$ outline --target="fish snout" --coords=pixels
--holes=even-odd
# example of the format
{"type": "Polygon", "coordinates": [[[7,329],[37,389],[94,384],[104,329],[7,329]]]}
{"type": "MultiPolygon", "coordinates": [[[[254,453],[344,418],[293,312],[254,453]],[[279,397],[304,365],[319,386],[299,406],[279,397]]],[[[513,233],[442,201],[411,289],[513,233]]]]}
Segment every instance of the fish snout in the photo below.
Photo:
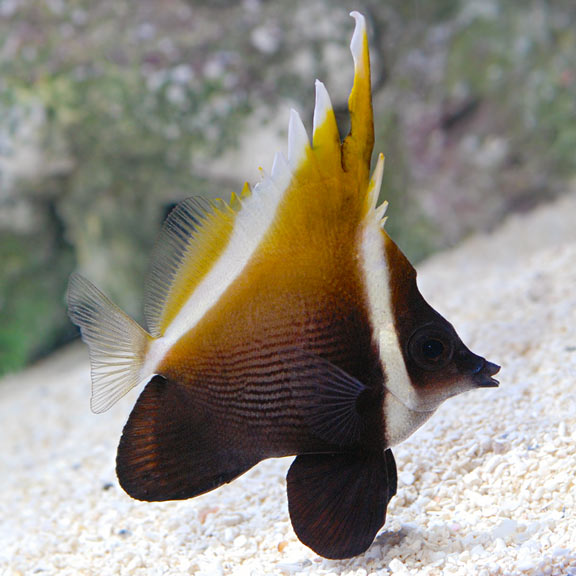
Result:
{"type": "Polygon", "coordinates": [[[482,363],[474,378],[477,386],[482,388],[499,387],[499,381],[492,377],[499,372],[501,367],[494,363],[488,361],[482,358],[482,363]]]}
{"type": "Polygon", "coordinates": [[[500,383],[492,377],[499,372],[500,368],[497,364],[488,361],[484,358],[473,353],[465,347],[455,355],[455,361],[460,371],[468,377],[473,386],[482,388],[497,387],[500,383]]]}

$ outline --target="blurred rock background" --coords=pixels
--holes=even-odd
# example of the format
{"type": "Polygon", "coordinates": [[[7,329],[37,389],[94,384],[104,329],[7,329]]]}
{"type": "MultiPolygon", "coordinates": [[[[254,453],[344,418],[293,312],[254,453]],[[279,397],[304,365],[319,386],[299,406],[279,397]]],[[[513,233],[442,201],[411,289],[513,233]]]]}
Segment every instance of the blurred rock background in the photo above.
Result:
{"type": "Polygon", "coordinates": [[[367,15],[371,39],[377,141],[375,149],[388,157],[382,195],[390,201],[388,230],[414,262],[479,230],[490,230],[510,212],[526,211],[572,188],[576,171],[576,2],[569,0],[298,0],[289,3],[269,0],[0,0],[0,373],[14,371],[76,335],[67,319],[63,299],[69,273],[77,268],[139,319],[148,255],[165,214],[174,203],[192,194],[226,198],[246,180],[257,181],[259,165],[269,169],[274,151],[284,150],[289,107],[296,107],[311,128],[315,77],[326,83],[346,134],[346,102],[352,79],[352,63],[348,50],[353,24],[347,13],[354,8],[367,15]]]}

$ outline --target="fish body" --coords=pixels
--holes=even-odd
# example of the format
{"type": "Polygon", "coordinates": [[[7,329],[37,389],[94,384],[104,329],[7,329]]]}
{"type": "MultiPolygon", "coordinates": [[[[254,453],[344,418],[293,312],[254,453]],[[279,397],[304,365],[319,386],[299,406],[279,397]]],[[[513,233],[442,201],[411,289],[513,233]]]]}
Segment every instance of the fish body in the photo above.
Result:
{"type": "Polygon", "coordinates": [[[167,219],[155,250],[145,301],[146,331],[128,317],[86,279],[73,274],[68,291],[69,314],[89,346],[93,379],[92,410],[102,413],[136,385],[146,384],[124,428],[117,455],[117,473],[121,486],[136,499],[154,501],[191,498],[229,482],[266,458],[296,455],[286,480],[292,525],[301,541],[326,558],[352,557],[366,550],[385,521],[386,507],[396,491],[396,466],[390,448],[419,428],[446,398],[473,388],[495,386],[498,367],[469,351],[448,322],[425,302],[416,285],[416,271],[383,229],[386,204],[377,205],[384,160],[380,154],[372,176],[369,169],[374,139],[368,44],[364,17],[353,12],[356,24],[351,47],[356,72],[349,102],[352,129],[342,143],[327,90],[317,81],[312,143],[296,111],[290,114],[287,158],[278,153],[270,174],[226,203],[190,199],[179,204],[167,219]]]}

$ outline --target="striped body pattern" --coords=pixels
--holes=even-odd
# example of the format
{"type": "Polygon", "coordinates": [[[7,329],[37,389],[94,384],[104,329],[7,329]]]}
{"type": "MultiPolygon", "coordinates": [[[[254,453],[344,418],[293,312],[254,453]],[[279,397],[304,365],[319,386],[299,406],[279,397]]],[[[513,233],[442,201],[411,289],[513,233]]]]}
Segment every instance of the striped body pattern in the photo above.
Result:
{"type": "Polygon", "coordinates": [[[381,153],[371,175],[370,168],[374,138],[368,42],[364,17],[354,11],[356,26],[351,44],[355,74],[349,101],[351,130],[342,142],[328,93],[322,82],[317,81],[312,141],[296,111],[290,113],[287,157],[277,153],[271,170],[252,188],[248,185],[228,203],[190,198],[177,206],[166,221],[155,250],[145,298],[146,331],[128,317],[87,280],[76,274],[71,277],[68,295],[69,312],[90,349],[93,389],[91,404],[94,412],[104,412],[135,386],[146,385],[127,422],[118,448],[117,471],[121,486],[134,498],[151,501],[191,498],[231,481],[265,458],[296,456],[286,479],[292,525],[301,541],[322,556],[341,559],[365,552],[384,523],[387,505],[396,492],[396,465],[390,448],[410,435],[429,418],[445,399],[470,389],[498,385],[492,377],[499,367],[468,351],[451,325],[425,302],[417,288],[415,270],[384,230],[386,203],[377,206],[384,161],[381,153]]]}

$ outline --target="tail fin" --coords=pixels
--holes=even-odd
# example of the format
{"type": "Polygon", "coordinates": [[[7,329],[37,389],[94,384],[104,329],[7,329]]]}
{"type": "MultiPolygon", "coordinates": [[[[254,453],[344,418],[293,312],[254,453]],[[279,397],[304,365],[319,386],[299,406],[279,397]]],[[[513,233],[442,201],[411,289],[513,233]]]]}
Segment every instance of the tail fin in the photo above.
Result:
{"type": "Polygon", "coordinates": [[[67,295],[68,312],[72,322],[80,328],[83,340],[89,346],[92,380],[91,410],[95,413],[100,413],[107,410],[130,390],[140,382],[142,367],[151,336],[113,303],[89,281],[77,274],[71,274],[67,295]]]}

